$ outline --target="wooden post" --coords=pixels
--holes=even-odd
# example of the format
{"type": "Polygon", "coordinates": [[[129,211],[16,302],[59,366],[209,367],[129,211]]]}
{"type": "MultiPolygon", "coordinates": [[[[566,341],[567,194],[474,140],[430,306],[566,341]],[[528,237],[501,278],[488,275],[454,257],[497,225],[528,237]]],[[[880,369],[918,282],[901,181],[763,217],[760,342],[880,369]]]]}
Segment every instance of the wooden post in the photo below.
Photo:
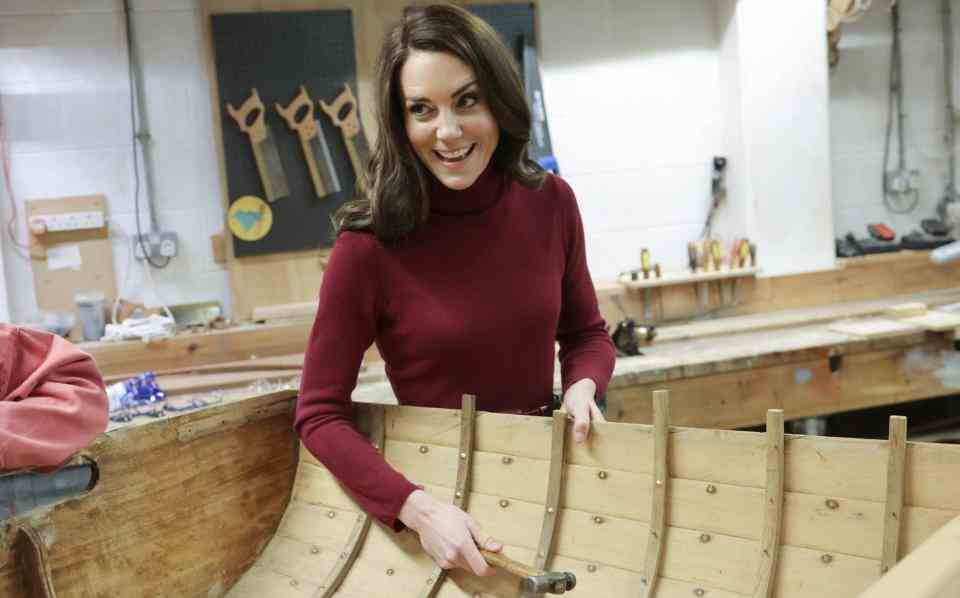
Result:
{"type": "Polygon", "coordinates": [[[661,562],[666,530],[665,517],[669,473],[668,467],[669,427],[669,391],[659,390],[653,392],[654,436],[653,454],[654,459],[651,509],[648,540],[645,556],[644,575],[641,581],[641,598],[650,598],[656,595],[658,574],[661,562]]]}
{"type": "Polygon", "coordinates": [[[880,569],[881,576],[895,565],[899,557],[899,544],[904,496],[906,441],[907,418],[902,416],[891,416],[889,424],[888,462],[886,482],[886,498],[884,514],[883,541],[880,569]]]}
{"type": "Polygon", "coordinates": [[[553,413],[550,470],[539,544],[534,563],[535,568],[544,570],[551,556],[556,522],[559,512],[559,502],[562,489],[565,463],[566,413],[559,410],[553,413]]]}
{"type": "Polygon", "coordinates": [[[767,411],[766,433],[767,437],[766,458],[766,487],[764,495],[764,525],[761,540],[761,550],[757,585],[753,594],[754,598],[771,598],[773,591],[780,546],[780,537],[783,511],[784,489],[784,449],[783,410],[776,409],[767,411]]]}
{"type": "MultiPolygon", "coordinates": [[[[458,468],[456,484],[454,488],[454,497],[453,504],[466,511],[469,491],[470,474],[473,458],[473,453],[476,411],[476,397],[472,395],[464,395],[462,400],[458,468]]],[[[420,598],[432,598],[437,592],[446,576],[446,571],[439,566],[435,566],[423,589],[419,594],[420,598]]]]}

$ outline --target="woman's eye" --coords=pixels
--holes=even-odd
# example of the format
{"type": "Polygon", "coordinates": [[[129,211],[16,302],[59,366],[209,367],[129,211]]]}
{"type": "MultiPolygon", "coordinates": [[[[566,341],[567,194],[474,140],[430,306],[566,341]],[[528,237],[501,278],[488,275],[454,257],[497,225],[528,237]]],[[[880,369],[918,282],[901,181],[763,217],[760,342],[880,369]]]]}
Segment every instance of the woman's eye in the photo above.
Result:
{"type": "Polygon", "coordinates": [[[427,105],[420,103],[415,104],[411,104],[408,108],[409,112],[415,116],[421,116],[425,115],[429,111],[427,105]]]}
{"type": "Polygon", "coordinates": [[[465,93],[458,99],[458,103],[459,107],[463,108],[467,108],[471,107],[475,105],[479,102],[479,98],[478,94],[474,93],[465,93]]]}

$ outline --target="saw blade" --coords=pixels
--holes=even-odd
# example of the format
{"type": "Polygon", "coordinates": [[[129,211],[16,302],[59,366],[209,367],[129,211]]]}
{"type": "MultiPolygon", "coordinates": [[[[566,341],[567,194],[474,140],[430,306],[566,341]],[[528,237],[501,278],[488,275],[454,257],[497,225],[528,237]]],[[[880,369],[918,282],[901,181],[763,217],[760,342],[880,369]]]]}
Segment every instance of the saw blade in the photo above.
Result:
{"type": "Polygon", "coordinates": [[[264,178],[264,185],[268,201],[272,203],[282,198],[289,196],[289,189],[276,144],[268,126],[265,138],[256,145],[255,151],[259,153],[262,163],[262,169],[261,174],[264,178]]]}
{"type": "Polygon", "coordinates": [[[327,195],[340,192],[342,189],[332,156],[319,122],[316,122],[317,132],[313,137],[309,139],[308,144],[315,161],[320,178],[327,195]]]}

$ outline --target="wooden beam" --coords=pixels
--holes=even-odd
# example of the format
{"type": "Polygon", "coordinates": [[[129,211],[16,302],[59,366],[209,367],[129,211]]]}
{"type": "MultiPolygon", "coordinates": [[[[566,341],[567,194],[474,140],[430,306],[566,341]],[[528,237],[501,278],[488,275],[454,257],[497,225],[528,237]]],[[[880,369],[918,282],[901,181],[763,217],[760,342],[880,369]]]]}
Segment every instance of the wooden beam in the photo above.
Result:
{"type": "Polygon", "coordinates": [[[777,565],[781,543],[780,539],[783,515],[784,483],[784,449],[783,410],[770,410],[767,415],[766,446],[766,488],[764,494],[764,526],[760,546],[761,550],[760,554],[757,584],[753,594],[754,598],[770,598],[773,594],[777,565]]]}
{"type": "Polygon", "coordinates": [[[539,542],[533,567],[544,571],[552,555],[556,523],[559,512],[559,506],[562,489],[565,466],[565,448],[567,413],[559,410],[553,413],[549,475],[539,542]]]}
{"type": "MultiPolygon", "coordinates": [[[[458,463],[456,483],[454,487],[453,501],[454,505],[466,511],[469,489],[471,467],[473,460],[473,454],[476,414],[476,397],[472,395],[464,395],[462,401],[460,424],[460,436],[458,452],[458,463]]],[[[418,595],[422,598],[433,598],[446,577],[446,570],[436,565],[427,580],[424,587],[418,595]]]]}
{"type": "Polygon", "coordinates": [[[665,390],[658,390],[653,393],[654,427],[653,464],[653,477],[650,518],[644,567],[644,575],[641,581],[641,598],[651,598],[656,595],[661,563],[665,544],[667,494],[669,478],[668,463],[670,414],[669,413],[669,392],[665,390]]]}
{"type": "MultiPolygon", "coordinates": [[[[369,531],[372,521],[370,516],[362,510],[357,515],[357,520],[337,561],[324,582],[314,593],[313,598],[329,598],[335,594],[356,560],[369,531]]],[[[370,425],[369,439],[375,450],[383,454],[385,439],[385,416],[383,407],[376,407],[369,411],[371,420],[370,425]]]]}
{"type": "Polygon", "coordinates": [[[888,462],[886,474],[886,497],[884,513],[883,541],[880,574],[885,573],[895,565],[899,557],[900,534],[903,517],[905,474],[907,419],[902,416],[892,416],[889,423],[888,462]]]}

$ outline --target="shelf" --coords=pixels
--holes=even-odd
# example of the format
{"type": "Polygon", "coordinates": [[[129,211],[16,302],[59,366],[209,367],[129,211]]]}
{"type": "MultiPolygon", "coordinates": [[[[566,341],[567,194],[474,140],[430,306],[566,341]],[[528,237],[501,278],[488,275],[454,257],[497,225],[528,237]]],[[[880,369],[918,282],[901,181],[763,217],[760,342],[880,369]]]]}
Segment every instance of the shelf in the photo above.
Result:
{"type": "Polygon", "coordinates": [[[694,273],[688,272],[667,272],[660,278],[653,278],[652,271],[649,279],[638,278],[638,280],[631,280],[628,275],[621,275],[617,281],[626,288],[635,290],[684,284],[698,283],[749,277],[753,277],[762,270],[757,267],[744,267],[746,268],[726,269],[718,271],[698,272],[694,273]]]}

